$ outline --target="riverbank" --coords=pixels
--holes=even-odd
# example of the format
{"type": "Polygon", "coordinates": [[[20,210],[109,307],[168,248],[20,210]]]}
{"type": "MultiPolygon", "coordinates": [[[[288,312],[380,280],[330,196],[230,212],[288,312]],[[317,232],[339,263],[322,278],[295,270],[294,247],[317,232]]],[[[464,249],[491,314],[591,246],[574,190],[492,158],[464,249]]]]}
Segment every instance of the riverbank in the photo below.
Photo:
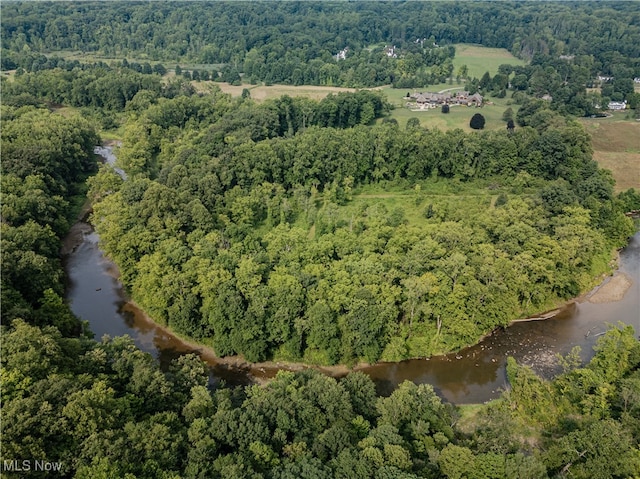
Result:
{"type": "MultiPolygon", "coordinates": [[[[298,371],[311,368],[333,377],[342,377],[353,371],[369,370],[376,367],[384,367],[414,361],[432,360],[436,362],[441,360],[458,359],[459,354],[452,353],[422,358],[407,359],[397,363],[378,362],[374,364],[361,362],[351,366],[345,365],[317,365],[307,363],[275,360],[251,363],[241,356],[219,357],[211,346],[199,342],[194,338],[185,337],[156,322],[130,298],[124,298],[120,312],[130,317],[137,328],[147,331],[157,330],[156,335],[164,338],[166,347],[180,354],[195,353],[212,368],[225,370],[229,372],[240,371],[248,376],[252,383],[263,383],[274,377],[279,370],[298,371]]],[[[591,298],[591,302],[617,301],[623,297],[631,282],[623,273],[619,272],[612,277],[606,277],[598,287],[586,294],[567,302],[562,306],[531,317],[514,320],[510,324],[515,325],[520,323],[539,322],[554,318],[569,310],[577,302],[584,302],[591,298]],[[615,288],[615,294],[611,294],[611,288],[615,288]],[[616,278],[623,278],[622,282],[616,278]]],[[[64,242],[62,251],[66,254],[72,254],[93,230],[89,223],[79,222],[74,225],[64,242]]],[[[117,266],[105,258],[101,266],[111,278],[118,279],[117,266]]],[[[479,338],[477,342],[460,351],[471,349],[504,328],[500,328],[479,338]]]]}
{"type": "MultiPolygon", "coordinates": [[[[408,358],[397,363],[378,362],[374,363],[361,362],[351,366],[342,364],[334,365],[315,365],[307,363],[275,360],[252,363],[247,361],[240,355],[219,357],[213,348],[198,342],[193,338],[186,337],[175,332],[168,327],[160,325],[145,313],[133,300],[129,301],[123,310],[142,315],[146,321],[168,334],[177,338],[187,347],[195,352],[208,364],[249,372],[256,383],[264,383],[275,376],[279,370],[298,371],[309,369],[314,369],[332,377],[342,377],[354,371],[363,371],[378,366],[387,364],[391,365],[408,361],[423,360],[439,360],[454,355],[458,357],[455,351],[432,356],[427,358],[408,358]]],[[[632,284],[632,280],[623,272],[617,270],[614,274],[605,278],[601,283],[590,291],[568,301],[558,307],[530,317],[513,320],[507,328],[513,324],[544,321],[555,318],[573,309],[576,303],[586,302],[600,304],[621,301],[632,284]]],[[[495,330],[484,335],[475,343],[462,349],[474,348],[497,331],[495,330]]],[[[556,357],[552,353],[547,359],[547,363],[556,357]]]]}
{"type": "MultiPolygon", "coordinates": [[[[498,396],[506,384],[505,366],[507,357],[514,357],[519,363],[530,367],[543,378],[551,378],[558,372],[557,355],[567,355],[575,345],[582,348],[582,359],[588,362],[598,337],[608,328],[608,324],[621,320],[640,329],[637,313],[640,308],[638,289],[630,288],[621,300],[595,305],[586,299],[593,291],[561,308],[555,316],[546,312],[547,321],[521,321],[507,328],[500,328],[476,344],[452,354],[388,363],[325,366],[275,360],[252,364],[239,355],[220,359],[209,345],[178,335],[154,322],[126,297],[114,266],[99,249],[99,238],[89,225],[76,226],[75,242],[69,238],[71,254],[65,259],[65,268],[70,278],[66,296],[75,315],[87,322],[97,338],[128,335],[142,351],[149,353],[165,368],[180,355],[195,353],[208,365],[213,385],[221,381],[231,386],[268,383],[280,370],[298,371],[312,368],[332,377],[341,377],[352,371],[361,371],[373,379],[380,395],[390,395],[398,385],[407,380],[418,384],[431,383],[442,398],[456,404],[485,402],[498,396]]],[[[640,232],[620,255],[620,272],[629,276],[635,285],[640,283],[640,232]]],[[[603,283],[611,280],[603,277],[603,283]]]]}
{"type": "Polygon", "coordinates": [[[595,304],[615,302],[621,300],[632,285],[631,279],[625,274],[618,271],[614,276],[608,278],[591,292],[588,296],[588,301],[595,304]]]}
{"type": "MultiPolygon", "coordinates": [[[[67,253],[83,257],[73,264],[77,272],[76,289],[76,298],[86,320],[91,319],[96,336],[107,334],[112,337],[130,334],[143,351],[151,352],[162,364],[168,365],[170,360],[182,354],[197,353],[211,368],[212,376],[218,378],[242,376],[252,383],[263,383],[275,376],[279,370],[298,371],[311,368],[334,377],[344,376],[351,371],[362,371],[378,380],[377,384],[387,388],[403,379],[439,384],[448,390],[456,402],[472,393],[457,391],[458,386],[450,385],[451,378],[455,377],[466,384],[482,384],[483,394],[494,394],[501,386],[502,365],[510,355],[526,364],[542,365],[548,378],[554,375],[551,371],[556,354],[567,354],[561,347],[569,341],[574,345],[583,343],[577,342],[574,334],[576,327],[569,333],[559,330],[572,322],[566,320],[577,315],[578,303],[590,303],[585,298],[593,296],[594,290],[570,301],[546,304],[548,311],[526,318],[514,320],[508,328],[501,327],[479,338],[473,343],[451,354],[442,353],[429,358],[411,359],[390,363],[383,362],[331,366],[281,360],[264,361],[259,363],[250,363],[243,356],[218,357],[209,338],[204,338],[203,342],[177,334],[168,327],[157,324],[140,308],[127,298],[121,285],[115,281],[119,278],[114,264],[104,257],[98,246],[99,236],[88,225],[77,227],[67,246],[67,253]],[[98,279],[93,283],[92,270],[104,276],[108,275],[111,282],[98,279]],[[85,242],[79,250],[80,256],[75,253],[75,244],[85,242]],[[542,325],[542,321],[558,317],[556,321],[542,325]],[[552,342],[545,342],[546,337],[552,337],[552,342]]],[[[619,263],[608,256],[601,261],[601,276],[593,277],[590,284],[602,287],[611,280],[611,272],[619,263]]],[[[105,148],[103,158],[116,160],[110,148],[105,148]]],[[[637,236],[632,250],[637,258],[637,236]]],[[[600,318],[620,318],[615,313],[600,318]]],[[[607,327],[596,326],[598,333],[607,327]]],[[[588,330],[594,329],[594,325],[589,323],[588,330]]],[[[578,332],[578,337],[584,337],[584,333],[578,332]]],[[[638,275],[633,273],[634,283],[638,275]]]]}

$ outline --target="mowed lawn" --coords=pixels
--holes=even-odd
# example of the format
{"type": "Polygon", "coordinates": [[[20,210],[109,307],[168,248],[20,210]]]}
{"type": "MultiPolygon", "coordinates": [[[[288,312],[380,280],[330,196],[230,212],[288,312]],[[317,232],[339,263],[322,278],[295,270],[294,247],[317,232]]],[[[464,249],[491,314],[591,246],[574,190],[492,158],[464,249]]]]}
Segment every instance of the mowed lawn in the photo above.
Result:
{"type": "Polygon", "coordinates": [[[498,72],[498,67],[503,64],[518,65],[525,66],[525,62],[513,56],[508,50],[499,48],[491,48],[467,44],[455,44],[456,53],[453,62],[455,68],[454,75],[462,65],[467,65],[470,78],[476,77],[481,78],[487,70],[492,77],[498,72]]]}
{"type": "Polygon", "coordinates": [[[611,118],[581,119],[582,123],[591,135],[594,152],[594,158],[601,167],[611,171],[616,182],[615,191],[623,191],[629,188],[640,189],[640,122],[624,119],[624,113],[616,113],[611,118]]]}
{"type": "MultiPolygon", "coordinates": [[[[421,126],[429,128],[437,128],[443,131],[458,128],[467,131],[473,131],[469,125],[471,117],[476,113],[482,114],[486,119],[485,130],[492,130],[506,128],[506,123],[501,119],[506,109],[511,107],[514,117],[520,106],[512,103],[509,91],[506,97],[501,99],[490,97],[484,98],[488,103],[481,108],[452,105],[448,114],[443,114],[440,108],[414,111],[409,109],[404,105],[408,102],[403,97],[414,90],[408,89],[396,89],[384,86],[383,90],[389,101],[395,108],[391,113],[391,117],[397,120],[401,128],[405,127],[409,118],[414,117],[419,119],[421,126]]],[[[464,89],[464,85],[457,85],[455,80],[452,85],[446,84],[433,85],[422,91],[437,92],[445,90],[460,91],[464,89]]]]}
{"type": "MultiPolygon", "coordinates": [[[[438,128],[442,130],[460,128],[466,131],[471,131],[469,124],[471,117],[476,113],[480,113],[486,118],[485,129],[496,129],[505,128],[506,124],[502,119],[502,115],[507,108],[511,107],[514,115],[520,107],[509,100],[511,92],[507,92],[507,98],[501,99],[488,97],[484,100],[490,103],[481,108],[457,106],[452,106],[449,114],[442,114],[439,109],[416,111],[410,111],[404,106],[406,102],[403,98],[409,90],[403,89],[393,89],[388,87],[383,89],[390,101],[396,108],[392,113],[392,117],[396,119],[401,127],[405,126],[408,119],[412,117],[418,118],[422,126],[429,128],[438,128]]],[[[506,49],[482,47],[477,45],[461,44],[455,44],[456,54],[453,60],[454,68],[454,76],[461,65],[467,65],[469,77],[481,78],[487,70],[493,77],[498,71],[498,67],[503,64],[520,65],[525,65],[524,61],[515,57],[506,49]]],[[[436,92],[447,90],[452,92],[464,90],[464,82],[458,84],[456,80],[452,82],[429,86],[423,91],[436,92]]]]}

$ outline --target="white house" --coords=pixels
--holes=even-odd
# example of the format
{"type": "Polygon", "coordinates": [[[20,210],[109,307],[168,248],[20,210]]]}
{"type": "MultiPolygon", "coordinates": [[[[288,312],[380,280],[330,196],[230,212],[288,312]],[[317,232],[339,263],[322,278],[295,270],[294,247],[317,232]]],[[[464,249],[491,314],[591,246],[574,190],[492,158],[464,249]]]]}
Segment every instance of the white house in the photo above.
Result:
{"type": "Polygon", "coordinates": [[[626,101],[620,102],[613,102],[613,101],[608,103],[608,109],[611,110],[624,110],[626,107],[626,101]]]}
{"type": "Polygon", "coordinates": [[[385,46],[385,53],[387,57],[394,58],[398,58],[398,55],[396,51],[396,46],[394,45],[391,47],[385,46]]]}

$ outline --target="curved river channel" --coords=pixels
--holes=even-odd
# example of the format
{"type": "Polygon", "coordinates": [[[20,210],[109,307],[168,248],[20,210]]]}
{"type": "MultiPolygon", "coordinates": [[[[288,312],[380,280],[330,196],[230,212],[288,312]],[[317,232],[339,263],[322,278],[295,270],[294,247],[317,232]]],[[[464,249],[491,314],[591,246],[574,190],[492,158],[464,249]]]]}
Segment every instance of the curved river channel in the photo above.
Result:
{"type": "MultiPolygon", "coordinates": [[[[552,318],[542,321],[517,322],[505,330],[498,330],[476,345],[450,355],[392,363],[381,363],[359,369],[374,379],[380,394],[389,394],[403,380],[432,384],[441,397],[456,404],[483,402],[497,397],[506,385],[505,365],[507,356],[513,356],[519,363],[529,365],[542,376],[549,377],[558,372],[556,354],[566,354],[575,346],[581,346],[583,359],[588,360],[593,354],[592,347],[608,325],[621,321],[631,325],[640,333],[640,233],[636,233],[628,245],[620,254],[618,276],[623,276],[632,283],[620,300],[607,302],[591,302],[588,295],[571,303],[552,318]]],[[[217,359],[211,352],[185,342],[152,321],[128,299],[119,281],[117,267],[103,255],[98,245],[99,237],[88,223],[79,222],[72,229],[62,250],[66,251],[65,265],[69,280],[67,298],[74,313],[89,324],[96,337],[130,335],[140,349],[153,355],[163,367],[179,355],[196,352],[209,365],[213,384],[222,379],[231,385],[244,385],[273,377],[280,368],[277,364],[267,367],[245,365],[217,359]]],[[[96,150],[110,162],[115,160],[109,148],[96,150]]],[[[341,375],[335,369],[328,374],[341,375]]]]}

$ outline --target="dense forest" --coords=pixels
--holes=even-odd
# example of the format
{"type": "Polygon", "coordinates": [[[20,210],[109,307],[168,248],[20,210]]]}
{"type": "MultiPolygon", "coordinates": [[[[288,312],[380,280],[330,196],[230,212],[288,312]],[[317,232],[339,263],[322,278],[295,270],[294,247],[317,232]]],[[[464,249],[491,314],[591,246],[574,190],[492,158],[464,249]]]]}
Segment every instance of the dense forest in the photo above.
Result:
{"type": "Polygon", "coordinates": [[[635,2],[596,2],[548,3],[542,9],[539,3],[368,2],[342,3],[282,2],[242,4],[226,3],[64,3],[18,2],[5,5],[2,32],[2,68],[37,71],[55,66],[68,67],[75,62],[54,57],[63,52],[82,52],[110,58],[136,58],[139,71],[166,71],[167,64],[193,79],[248,82],[345,86],[359,88],[391,84],[399,88],[421,88],[453,78],[465,77],[472,93],[478,89],[502,95],[508,86],[516,90],[528,90],[537,96],[552,95],[554,108],[576,115],[591,115],[609,100],[626,100],[637,107],[640,96],[634,93],[633,79],[640,76],[640,10],[635,2]],[[453,71],[454,43],[472,43],[507,49],[517,56],[531,61],[527,66],[504,70],[494,78],[470,78],[463,68],[453,71]],[[584,86],[598,86],[597,76],[607,77],[601,97],[587,94],[584,86]],[[196,63],[200,68],[182,69],[179,63],[196,63]],[[392,56],[385,47],[394,47],[392,56]]]}
{"type": "Polygon", "coordinates": [[[445,47],[455,43],[472,43],[509,49],[517,56],[531,58],[538,53],[556,55],[593,55],[595,73],[612,74],[614,68],[621,68],[623,58],[636,60],[629,67],[639,69],[640,48],[635,40],[640,34],[638,6],[628,2],[547,3],[542,9],[538,3],[507,4],[448,2],[385,2],[339,3],[285,2],[238,4],[224,2],[191,4],[164,2],[160,4],[130,3],[86,3],[77,4],[16,2],[5,5],[2,32],[3,45],[10,51],[19,52],[25,47],[43,53],[62,50],[97,52],[111,57],[144,56],[151,60],[168,61],[183,60],[206,64],[227,64],[260,80],[272,79],[275,83],[297,77],[304,81],[312,78],[311,71],[330,70],[331,59],[347,46],[353,53],[353,61],[347,59],[345,67],[338,65],[339,73],[351,71],[359,80],[388,82],[389,68],[368,56],[378,44],[394,44],[412,54],[404,63],[408,71],[426,61],[427,65],[441,63],[452,56],[445,47]],[[373,72],[361,72],[368,63],[373,72]],[[307,71],[310,62],[315,62],[318,66],[307,71]]]}
{"type": "Polygon", "coordinates": [[[502,397],[486,405],[459,407],[443,402],[431,386],[403,383],[387,397],[379,396],[371,379],[357,372],[336,380],[313,370],[280,373],[268,383],[235,388],[211,384],[205,365],[194,355],[182,356],[163,369],[127,337],[94,339],[87,326],[70,313],[59,245],[88,197],[102,250],[118,264],[126,291],[157,322],[213,348],[219,356],[240,355],[250,361],[285,360],[320,365],[399,360],[458,350],[516,318],[550,308],[592,287],[611,267],[612,252],[625,244],[635,227],[625,212],[640,209],[640,194],[633,190],[615,194],[613,178],[592,159],[591,139],[576,117],[595,114],[595,102],[626,99],[632,109],[640,103],[632,82],[640,73],[640,9],[633,3],[534,4],[421,2],[281,3],[14,3],[2,4],[2,70],[16,70],[2,80],[1,333],[2,477],[25,477],[24,460],[30,464],[29,477],[52,477],[52,471],[35,471],[33,461],[49,462],[61,478],[376,478],[626,478],[640,475],[640,344],[632,327],[620,324],[599,338],[592,361],[581,365],[579,350],[557,360],[563,371],[548,381],[510,359],[502,397]],[[509,93],[519,106],[508,129],[488,131],[436,130],[411,120],[402,129],[390,115],[392,107],[382,92],[365,90],[331,94],[320,100],[286,96],[257,102],[246,89],[238,98],[221,92],[215,81],[330,85],[420,87],[452,78],[456,42],[502,47],[529,61],[522,68],[503,65],[494,77],[464,78],[470,88],[497,96],[509,93]],[[93,155],[102,135],[123,140],[116,153],[126,181],[93,155]],[[586,90],[598,75],[609,75],[598,97],[586,90]],[[70,58],[72,50],[97,55],[89,63],[70,58]],[[401,57],[387,56],[384,45],[396,45],[401,57]]]}
{"type": "MultiPolygon", "coordinates": [[[[592,479],[632,477],[640,472],[640,461],[637,446],[640,440],[640,345],[630,327],[614,329],[600,339],[595,357],[586,367],[576,367],[576,355],[565,358],[565,372],[551,382],[542,381],[527,368],[509,364],[510,389],[500,399],[486,406],[469,421],[454,407],[442,403],[430,386],[405,382],[388,397],[376,397],[373,382],[362,373],[352,373],[339,381],[311,370],[299,373],[282,372],[266,386],[208,389],[204,365],[194,356],[183,356],[166,371],[160,371],[149,355],[139,352],[127,337],[97,342],[88,339],[64,337],[52,326],[36,327],[16,319],[11,330],[3,333],[2,378],[2,459],[35,458],[60,465],[60,477],[100,478],[287,478],[401,479],[428,478],[527,478],[564,477],[592,479]]],[[[52,473],[31,471],[28,477],[52,477],[52,473]]],[[[10,473],[5,465],[3,477],[24,477],[23,473],[10,473]]]]}

